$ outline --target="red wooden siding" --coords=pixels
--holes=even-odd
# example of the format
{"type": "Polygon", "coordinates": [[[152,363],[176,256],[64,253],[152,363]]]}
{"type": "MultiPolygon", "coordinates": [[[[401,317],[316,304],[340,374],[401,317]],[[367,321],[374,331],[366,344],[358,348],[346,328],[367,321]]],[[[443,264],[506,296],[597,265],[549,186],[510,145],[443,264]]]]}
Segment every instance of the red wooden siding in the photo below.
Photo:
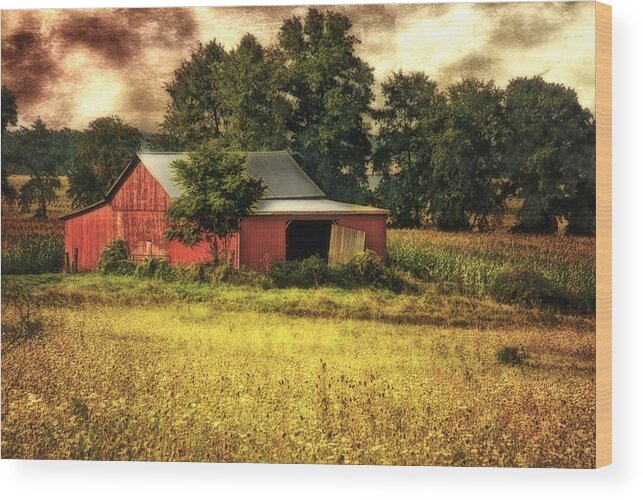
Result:
{"type": "Polygon", "coordinates": [[[321,216],[285,215],[250,216],[242,220],[239,245],[240,249],[239,263],[257,271],[264,272],[271,262],[286,260],[286,225],[289,220],[334,220],[341,225],[361,230],[366,232],[366,248],[375,252],[386,261],[386,215],[327,215],[321,216]]]}
{"type": "MultiPolygon", "coordinates": [[[[193,247],[188,247],[177,241],[169,241],[169,260],[171,264],[181,263],[182,264],[189,264],[199,262],[212,261],[212,256],[209,246],[205,243],[201,243],[193,247]]],[[[230,248],[233,253],[233,263],[237,268],[239,264],[239,258],[237,244],[237,238],[236,236],[231,240],[230,248]]]]}
{"type": "Polygon", "coordinates": [[[165,224],[165,213],[171,204],[171,199],[159,183],[149,172],[140,161],[130,172],[125,179],[111,201],[114,214],[114,239],[124,239],[128,244],[134,260],[142,260],[148,257],[154,257],[169,258],[169,242],[164,238],[165,224]]]}
{"type": "Polygon", "coordinates": [[[78,249],[78,269],[85,270],[95,269],[105,245],[113,240],[113,217],[112,210],[109,204],[105,204],[65,221],[65,251],[72,260],[75,247],[78,249]]]}

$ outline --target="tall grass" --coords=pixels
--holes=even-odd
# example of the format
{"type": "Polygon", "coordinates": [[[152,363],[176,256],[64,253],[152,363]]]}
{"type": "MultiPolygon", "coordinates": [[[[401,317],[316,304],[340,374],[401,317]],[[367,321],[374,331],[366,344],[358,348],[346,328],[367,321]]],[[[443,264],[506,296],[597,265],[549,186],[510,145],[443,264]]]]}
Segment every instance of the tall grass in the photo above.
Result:
{"type": "Polygon", "coordinates": [[[44,273],[61,272],[64,264],[64,241],[62,237],[56,236],[46,238],[38,237],[26,237],[14,241],[10,244],[3,244],[1,254],[2,274],[35,274],[44,273]]]}

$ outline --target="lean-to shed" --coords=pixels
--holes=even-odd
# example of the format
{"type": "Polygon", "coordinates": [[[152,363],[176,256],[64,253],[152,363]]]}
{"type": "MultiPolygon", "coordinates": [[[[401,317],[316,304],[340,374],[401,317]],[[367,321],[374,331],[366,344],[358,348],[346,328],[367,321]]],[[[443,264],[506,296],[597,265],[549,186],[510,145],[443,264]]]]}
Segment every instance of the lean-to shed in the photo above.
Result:
{"type": "MultiPolygon", "coordinates": [[[[264,271],[271,262],[309,257],[316,254],[328,259],[332,264],[344,261],[356,252],[368,248],[386,259],[386,222],[388,211],[381,209],[329,200],[286,151],[249,153],[246,164],[248,174],[254,178],[262,178],[267,187],[264,197],[258,202],[252,214],[242,220],[241,229],[233,241],[234,264],[247,266],[257,271],[264,271]]],[[[106,244],[116,239],[123,239],[128,243],[134,261],[154,256],[166,259],[171,263],[191,263],[212,258],[205,244],[190,248],[176,241],[168,241],[164,238],[165,224],[165,213],[175,198],[181,194],[181,188],[173,179],[172,163],[176,160],[188,158],[186,153],[139,153],[134,157],[102,201],[61,218],[65,221],[65,249],[70,259],[77,253],[77,269],[94,269],[106,244]]]]}

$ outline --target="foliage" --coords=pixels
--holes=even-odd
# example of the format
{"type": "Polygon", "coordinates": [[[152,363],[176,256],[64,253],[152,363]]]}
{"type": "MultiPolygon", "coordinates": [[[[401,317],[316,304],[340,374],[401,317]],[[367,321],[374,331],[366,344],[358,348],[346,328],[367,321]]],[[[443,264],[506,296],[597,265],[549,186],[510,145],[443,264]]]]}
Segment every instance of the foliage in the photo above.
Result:
{"type": "Polygon", "coordinates": [[[15,97],[12,91],[4,85],[1,86],[1,132],[4,133],[8,125],[16,126],[17,122],[17,107],[15,97]]]}
{"type": "Polygon", "coordinates": [[[386,266],[375,252],[369,250],[359,253],[354,256],[346,263],[338,266],[332,270],[332,281],[336,284],[350,288],[355,287],[369,287],[385,289],[392,291],[396,293],[401,293],[405,291],[414,292],[418,291],[417,287],[408,280],[404,279],[399,273],[386,266]]]}
{"type": "Polygon", "coordinates": [[[68,195],[71,199],[74,209],[89,205],[102,199],[109,188],[116,180],[136,152],[140,150],[143,137],[137,129],[127,124],[116,115],[94,119],[78,138],[76,151],[69,174],[69,184],[68,195]]]}
{"type": "Polygon", "coordinates": [[[583,237],[542,236],[499,233],[453,234],[435,231],[405,230],[394,230],[388,232],[388,254],[390,265],[406,271],[421,279],[442,283],[454,284],[467,293],[479,297],[489,296],[489,290],[497,276],[503,273],[525,268],[536,273],[552,285],[553,292],[549,305],[559,308],[587,312],[594,310],[596,293],[596,252],[594,239],[583,237]]]}
{"type": "Polygon", "coordinates": [[[127,243],[123,240],[118,239],[113,241],[105,246],[105,248],[101,254],[97,267],[99,273],[106,275],[129,275],[134,273],[136,265],[130,259],[130,252],[127,243]]]}
{"type": "Polygon", "coordinates": [[[237,46],[228,52],[215,39],[203,46],[200,42],[191,55],[175,72],[173,80],[165,87],[170,99],[162,126],[167,142],[181,149],[193,149],[208,141],[215,140],[225,146],[239,150],[283,149],[286,145],[285,118],[289,110],[287,101],[279,90],[280,62],[275,58],[272,51],[264,49],[253,35],[247,33],[237,46]]]}
{"type": "Polygon", "coordinates": [[[575,90],[559,84],[545,82],[541,77],[528,78],[517,78],[509,82],[506,91],[505,110],[509,132],[506,149],[506,161],[511,170],[510,175],[513,189],[524,201],[519,213],[519,220],[515,231],[533,233],[551,233],[557,231],[557,217],[567,216],[570,222],[569,232],[575,234],[595,234],[595,122],[589,110],[581,108],[575,90]]]}
{"type": "Polygon", "coordinates": [[[372,113],[379,126],[378,134],[374,141],[373,166],[375,172],[380,173],[383,177],[377,189],[377,199],[391,211],[392,223],[397,227],[419,227],[425,222],[431,189],[431,172],[432,142],[441,128],[445,113],[446,101],[443,95],[438,91],[437,84],[423,73],[412,73],[406,74],[399,72],[391,74],[381,88],[384,102],[381,108],[372,113]]]}
{"type": "Polygon", "coordinates": [[[172,268],[166,260],[161,258],[148,258],[137,264],[134,275],[140,278],[153,278],[165,280],[170,280],[173,273],[172,268]]]}
{"type": "Polygon", "coordinates": [[[527,356],[524,349],[514,346],[503,346],[497,353],[497,359],[500,364],[514,366],[519,366],[523,365],[526,360],[527,356]]]}
{"type": "Polygon", "coordinates": [[[306,259],[274,262],[268,267],[267,276],[272,285],[278,288],[294,287],[305,288],[318,287],[329,283],[330,275],[328,266],[325,260],[316,255],[306,259]]]}
{"type": "Polygon", "coordinates": [[[486,229],[489,224],[489,216],[500,212],[504,207],[505,190],[496,185],[503,174],[502,152],[505,129],[503,124],[502,107],[502,91],[492,83],[470,78],[450,86],[447,92],[448,98],[447,117],[443,129],[435,139],[431,158],[432,180],[430,188],[428,210],[438,228],[448,230],[486,229]]]}
{"type": "Polygon", "coordinates": [[[64,160],[64,151],[53,146],[52,133],[42,120],[37,118],[29,128],[22,126],[19,130],[12,134],[11,139],[3,142],[2,153],[3,168],[11,167],[29,172],[30,178],[21,188],[18,197],[18,202],[23,212],[28,212],[33,204],[37,206],[35,218],[46,219],[48,205],[58,199],[57,190],[62,186],[57,174],[58,167],[64,160]]]}
{"type": "Polygon", "coordinates": [[[287,128],[291,135],[289,148],[305,170],[330,197],[342,201],[356,201],[366,184],[366,165],[370,150],[368,127],[364,119],[373,98],[371,87],[374,81],[373,69],[356,55],[356,48],[360,41],[350,33],[352,25],[347,15],[332,11],[320,11],[311,7],[303,18],[295,16],[283,22],[279,35],[278,49],[286,69],[284,89],[292,101],[292,113],[288,120],[287,128]]]}
{"type": "Polygon", "coordinates": [[[64,264],[64,239],[59,236],[25,236],[14,239],[9,243],[2,242],[2,274],[27,274],[54,273],[61,272],[64,264]]]}
{"type": "Polygon", "coordinates": [[[245,154],[226,151],[216,143],[210,142],[189,155],[188,159],[175,162],[173,166],[176,180],[182,188],[182,194],[174,200],[166,215],[168,226],[165,234],[168,239],[177,240],[188,246],[193,246],[205,241],[210,249],[214,263],[230,263],[233,257],[231,247],[232,240],[240,228],[241,219],[251,213],[253,207],[263,193],[265,187],[261,179],[255,180],[245,174],[245,154]]]}
{"type": "Polygon", "coordinates": [[[500,272],[494,277],[488,287],[488,292],[490,296],[499,301],[505,303],[521,303],[532,306],[551,304],[555,304],[558,297],[552,283],[547,280],[541,273],[533,270],[522,268],[511,268],[500,272]]]}

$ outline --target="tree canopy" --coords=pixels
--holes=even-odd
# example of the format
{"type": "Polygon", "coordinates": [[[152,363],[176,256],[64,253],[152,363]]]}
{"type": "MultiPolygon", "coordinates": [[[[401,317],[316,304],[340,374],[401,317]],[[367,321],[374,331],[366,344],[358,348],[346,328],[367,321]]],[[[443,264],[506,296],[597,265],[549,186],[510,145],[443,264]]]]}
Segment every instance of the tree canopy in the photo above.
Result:
{"type": "Polygon", "coordinates": [[[68,193],[74,207],[82,207],[102,199],[109,188],[116,180],[136,152],[140,150],[142,142],[142,135],[137,129],[129,125],[116,116],[108,116],[93,120],[77,139],[76,150],[69,173],[69,184],[68,193]]]}
{"type": "Polygon", "coordinates": [[[61,149],[52,146],[52,132],[40,118],[37,118],[30,127],[21,126],[11,137],[10,141],[3,142],[2,155],[3,166],[9,166],[29,172],[30,179],[22,186],[18,195],[18,202],[23,213],[29,211],[32,205],[36,206],[35,217],[46,219],[48,215],[48,205],[58,199],[57,191],[62,185],[56,171],[64,158],[64,153],[61,149]]]}
{"type": "Polygon", "coordinates": [[[557,229],[557,218],[567,216],[569,223],[568,231],[580,234],[593,234],[595,230],[595,125],[591,113],[580,105],[575,91],[560,84],[546,82],[540,77],[514,79],[507,85],[505,111],[508,127],[505,161],[507,162],[514,191],[523,201],[516,230],[533,233],[551,233],[557,229]]]}

